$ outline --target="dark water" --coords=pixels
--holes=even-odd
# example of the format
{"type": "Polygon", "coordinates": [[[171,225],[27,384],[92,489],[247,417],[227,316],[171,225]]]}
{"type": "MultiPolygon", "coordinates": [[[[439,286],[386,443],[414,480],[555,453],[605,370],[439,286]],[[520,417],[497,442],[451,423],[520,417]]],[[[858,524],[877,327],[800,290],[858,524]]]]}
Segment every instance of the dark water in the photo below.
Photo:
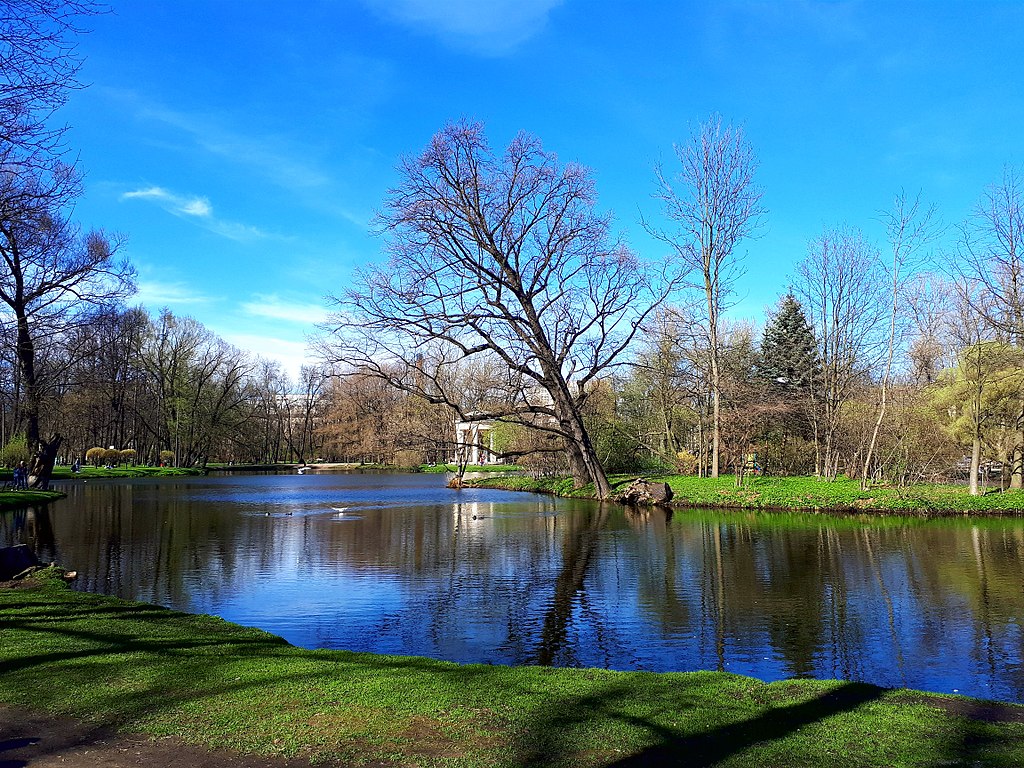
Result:
{"type": "Polygon", "coordinates": [[[1024,591],[1024,523],[1020,520],[851,520],[816,516],[697,512],[631,514],[618,507],[498,491],[446,489],[441,475],[310,474],[97,482],[68,485],[69,499],[40,510],[0,514],[0,544],[30,542],[42,557],[80,571],[79,588],[205,613],[269,630],[300,646],[428,656],[462,662],[561,665],[653,670],[725,670],[771,680],[796,676],[838,678],[1024,702],[1024,591]]]}

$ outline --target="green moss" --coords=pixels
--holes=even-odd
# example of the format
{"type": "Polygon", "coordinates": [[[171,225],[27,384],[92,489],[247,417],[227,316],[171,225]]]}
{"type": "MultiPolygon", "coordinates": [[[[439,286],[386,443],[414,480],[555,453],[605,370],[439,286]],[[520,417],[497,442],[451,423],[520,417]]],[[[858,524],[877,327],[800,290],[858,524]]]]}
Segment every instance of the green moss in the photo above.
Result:
{"type": "Polygon", "coordinates": [[[195,616],[65,589],[58,579],[43,576],[33,589],[0,589],[0,702],[88,720],[96,724],[158,736],[172,734],[196,744],[346,763],[445,766],[584,766],[668,764],[739,766],[823,766],[1024,765],[1024,725],[989,720],[1024,720],[1024,707],[981,707],[977,702],[833,681],[794,680],[770,684],[726,673],[623,673],[600,670],[459,665],[417,658],[296,649],[275,636],[206,616],[195,616]]]}

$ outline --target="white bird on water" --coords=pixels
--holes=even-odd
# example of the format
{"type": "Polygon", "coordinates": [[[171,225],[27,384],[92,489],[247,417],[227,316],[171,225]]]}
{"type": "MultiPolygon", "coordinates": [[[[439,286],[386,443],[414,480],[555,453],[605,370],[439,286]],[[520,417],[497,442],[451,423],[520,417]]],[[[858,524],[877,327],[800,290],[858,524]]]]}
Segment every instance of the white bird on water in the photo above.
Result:
{"type": "Polygon", "coordinates": [[[339,517],[343,516],[348,507],[331,507],[331,509],[335,511],[339,517]]]}

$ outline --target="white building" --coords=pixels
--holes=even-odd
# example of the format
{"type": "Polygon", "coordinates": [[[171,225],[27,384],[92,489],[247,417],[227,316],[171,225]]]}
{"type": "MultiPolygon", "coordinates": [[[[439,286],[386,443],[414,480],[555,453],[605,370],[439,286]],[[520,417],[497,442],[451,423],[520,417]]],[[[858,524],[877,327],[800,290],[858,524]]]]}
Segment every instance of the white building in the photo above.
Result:
{"type": "Polygon", "coordinates": [[[471,421],[456,422],[455,429],[456,453],[455,460],[458,464],[460,459],[465,459],[467,464],[473,465],[501,463],[494,451],[493,432],[493,423],[489,421],[471,421]]]}

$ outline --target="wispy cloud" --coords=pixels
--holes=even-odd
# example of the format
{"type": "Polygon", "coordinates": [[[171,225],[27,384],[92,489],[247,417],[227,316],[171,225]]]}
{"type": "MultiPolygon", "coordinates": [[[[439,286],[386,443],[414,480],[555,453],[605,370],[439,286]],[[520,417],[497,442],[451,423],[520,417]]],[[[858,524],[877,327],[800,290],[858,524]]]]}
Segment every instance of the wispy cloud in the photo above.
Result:
{"type": "Polygon", "coordinates": [[[243,303],[242,308],[248,315],[264,318],[304,324],[313,324],[322,322],[328,318],[328,310],[322,306],[305,302],[288,302],[275,295],[256,294],[252,301],[243,303]]]}
{"type": "Polygon", "coordinates": [[[216,119],[203,115],[178,111],[154,104],[141,106],[138,113],[141,118],[157,121],[188,134],[199,147],[208,152],[258,172],[263,176],[286,189],[303,190],[325,186],[331,180],[323,172],[299,159],[279,146],[280,142],[268,138],[248,136],[224,127],[216,119]]]}
{"type": "Polygon", "coordinates": [[[467,48],[481,55],[505,55],[544,28],[552,9],[561,4],[562,0],[491,0],[484,2],[477,0],[452,0],[442,3],[431,0],[363,0],[364,4],[380,15],[409,27],[425,30],[448,43],[467,48]]]}
{"type": "Polygon", "coordinates": [[[170,191],[158,186],[152,186],[123,193],[120,198],[122,201],[136,199],[151,201],[175,216],[191,219],[208,230],[229,239],[244,242],[269,238],[268,234],[253,226],[217,218],[214,214],[213,208],[207,197],[182,195],[170,191]]]}
{"type": "Polygon", "coordinates": [[[212,208],[207,198],[203,197],[188,197],[175,194],[157,186],[126,192],[121,195],[121,199],[142,199],[153,200],[170,212],[176,215],[206,217],[212,217],[212,208]]]}
{"type": "Polygon", "coordinates": [[[137,284],[137,291],[133,298],[137,302],[152,308],[167,306],[190,304],[204,304],[214,300],[209,297],[196,293],[193,289],[181,282],[164,282],[152,280],[139,280],[137,284]]]}

